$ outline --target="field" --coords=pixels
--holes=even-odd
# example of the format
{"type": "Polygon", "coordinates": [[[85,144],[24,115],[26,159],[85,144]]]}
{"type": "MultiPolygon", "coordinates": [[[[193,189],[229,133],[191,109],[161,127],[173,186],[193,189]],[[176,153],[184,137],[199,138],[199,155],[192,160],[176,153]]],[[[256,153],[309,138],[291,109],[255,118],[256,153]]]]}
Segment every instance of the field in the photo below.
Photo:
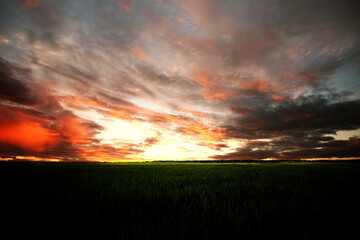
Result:
{"type": "Polygon", "coordinates": [[[117,164],[103,163],[42,163],[20,162],[0,162],[1,208],[2,234],[9,232],[12,240],[22,236],[33,237],[83,239],[91,238],[102,239],[266,239],[273,237],[284,239],[360,239],[359,217],[360,209],[360,162],[328,162],[234,163],[121,163],[117,164]]]}

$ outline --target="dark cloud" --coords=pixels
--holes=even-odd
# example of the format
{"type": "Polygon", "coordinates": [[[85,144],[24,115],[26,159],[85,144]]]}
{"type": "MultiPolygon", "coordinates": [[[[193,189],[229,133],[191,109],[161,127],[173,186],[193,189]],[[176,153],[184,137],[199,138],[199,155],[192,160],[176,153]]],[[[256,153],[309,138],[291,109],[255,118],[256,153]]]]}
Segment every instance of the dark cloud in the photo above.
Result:
{"type": "Polygon", "coordinates": [[[236,151],[221,155],[211,156],[215,159],[238,160],[259,160],[269,158],[281,160],[286,160],[291,159],[296,160],[300,159],[333,158],[360,157],[359,144],[359,138],[355,137],[351,138],[348,140],[335,140],[330,137],[305,137],[301,138],[289,137],[281,137],[280,139],[263,142],[250,141],[243,147],[236,149],[236,151]]]}
{"type": "Polygon", "coordinates": [[[7,23],[3,27],[8,34],[21,30],[26,33],[28,43],[32,44],[38,41],[45,43],[52,47],[57,47],[58,45],[57,41],[59,33],[61,32],[65,20],[64,14],[66,5],[66,1],[24,1],[20,0],[10,1],[6,0],[1,3],[2,4],[1,8],[7,14],[0,14],[3,16],[2,23],[7,23]],[[11,28],[8,26],[16,26],[16,28],[11,28]]]}
{"type": "Polygon", "coordinates": [[[65,65],[65,68],[63,64],[55,67],[52,67],[42,63],[40,63],[35,60],[35,63],[40,66],[44,68],[52,73],[55,73],[60,75],[68,79],[75,80],[87,86],[89,86],[89,80],[93,80],[97,79],[93,76],[88,75],[81,72],[81,70],[77,69],[74,67],[70,65],[65,65]]]}
{"type": "Polygon", "coordinates": [[[260,160],[270,158],[276,156],[276,152],[271,150],[252,150],[244,149],[246,150],[240,149],[238,151],[223,155],[219,155],[211,156],[212,159],[219,160],[260,160]]]}
{"type": "Polygon", "coordinates": [[[316,148],[303,148],[292,151],[281,153],[279,158],[288,159],[296,159],[303,158],[301,159],[316,158],[336,158],[355,157],[360,158],[359,142],[359,138],[351,138],[348,140],[335,140],[324,143],[323,144],[319,144],[320,146],[316,148]]]}
{"type": "Polygon", "coordinates": [[[209,148],[212,149],[220,151],[221,150],[230,147],[227,144],[223,143],[214,143],[216,144],[212,143],[205,142],[201,142],[197,144],[200,146],[204,146],[209,148]]]}
{"type": "Polygon", "coordinates": [[[360,116],[359,112],[353,109],[360,109],[360,100],[351,101],[342,99],[337,95],[319,95],[315,96],[303,96],[296,99],[282,102],[275,106],[265,106],[261,108],[257,108],[250,112],[241,112],[241,116],[233,119],[231,123],[223,126],[224,133],[227,137],[240,139],[248,141],[244,147],[238,148],[235,152],[223,155],[212,156],[218,160],[222,157],[226,159],[252,159],[275,158],[279,159],[284,158],[295,158],[338,157],[347,157],[359,155],[355,145],[351,145],[350,142],[357,142],[357,140],[342,141],[336,140],[327,134],[335,134],[340,130],[355,130],[360,128],[360,116]],[[254,141],[260,138],[269,140],[262,142],[254,141]]]}
{"type": "Polygon", "coordinates": [[[242,138],[264,138],[271,137],[277,134],[281,134],[290,135],[299,132],[310,132],[315,131],[322,134],[328,134],[333,133],[339,130],[354,130],[360,127],[359,115],[358,111],[353,110],[360,107],[360,100],[348,101],[335,101],[330,97],[337,97],[337,95],[334,96],[315,95],[311,96],[303,96],[293,100],[284,101],[274,106],[269,105],[265,105],[233,119],[229,124],[224,126],[227,132],[228,136],[242,138]]]}
{"type": "MultiPolygon", "coordinates": [[[[9,63],[0,58],[0,97],[6,100],[12,101],[23,104],[28,105],[34,104],[38,101],[38,97],[34,93],[31,88],[27,85],[26,80],[22,81],[18,80],[14,75],[12,69],[17,69],[9,63]]],[[[29,70],[20,69],[20,71],[27,71],[29,70]]]]}
{"type": "Polygon", "coordinates": [[[315,33],[320,30],[325,31],[329,30],[333,33],[350,33],[352,32],[357,33],[360,31],[357,27],[360,21],[359,15],[357,14],[360,9],[360,5],[357,1],[351,0],[340,1],[334,0],[323,0],[314,2],[309,0],[301,1],[293,1],[291,2],[283,0],[279,2],[282,10],[281,14],[284,25],[286,31],[293,34],[303,34],[304,31],[311,31],[315,33]]]}
{"type": "Polygon", "coordinates": [[[144,140],[145,146],[149,147],[153,145],[158,143],[159,141],[157,138],[153,137],[149,138],[147,138],[144,140]]]}

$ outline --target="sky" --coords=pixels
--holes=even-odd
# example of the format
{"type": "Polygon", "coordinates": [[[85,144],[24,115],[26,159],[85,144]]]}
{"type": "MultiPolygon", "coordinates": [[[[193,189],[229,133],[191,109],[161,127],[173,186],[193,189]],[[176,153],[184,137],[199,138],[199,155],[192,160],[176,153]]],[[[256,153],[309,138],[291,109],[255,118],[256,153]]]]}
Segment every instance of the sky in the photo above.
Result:
{"type": "Polygon", "coordinates": [[[17,159],[59,161],[204,160],[230,160],[351,159],[360,158],[360,14],[360,2],[355,0],[165,0],[0,0],[0,160],[17,159]]]}

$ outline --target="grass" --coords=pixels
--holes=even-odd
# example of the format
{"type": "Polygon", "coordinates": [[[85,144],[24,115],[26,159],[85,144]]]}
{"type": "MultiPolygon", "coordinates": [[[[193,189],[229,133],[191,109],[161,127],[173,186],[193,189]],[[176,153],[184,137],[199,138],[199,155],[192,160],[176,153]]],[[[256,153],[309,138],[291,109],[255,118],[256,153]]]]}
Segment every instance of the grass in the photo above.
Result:
{"type": "Polygon", "coordinates": [[[58,238],[137,239],[267,239],[271,237],[286,239],[360,239],[358,227],[360,192],[360,162],[312,163],[130,163],[113,164],[105,163],[40,163],[0,162],[1,216],[6,222],[2,229],[10,232],[13,239],[23,236],[45,237],[51,239],[58,238]],[[16,226],[16,231],[9,231],[11,226],[16,226]]]}

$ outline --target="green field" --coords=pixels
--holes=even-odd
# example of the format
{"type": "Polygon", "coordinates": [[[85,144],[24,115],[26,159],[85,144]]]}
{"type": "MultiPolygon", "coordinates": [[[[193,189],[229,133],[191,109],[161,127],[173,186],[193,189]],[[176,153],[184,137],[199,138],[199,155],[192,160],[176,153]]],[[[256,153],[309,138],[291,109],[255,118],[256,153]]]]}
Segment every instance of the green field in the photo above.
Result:
{"type": "Polygon", "coordinates": [[[360,209],[360,162],[286,163],[123,163],[118,164],[102,163],[41,163],[19,162],[0,162],[1,206],[2,229],[2,233],[11,232],[11,239],[18,239],[19,235],[28,237],[35,236],[53,239],[58,237],[84,239],[92,238],[101,239],[268,239],[272,237],[287,239],[360,239],[359,217],[360,209]],[[11,226],[18,230],[13,231],[11,226]]]}

